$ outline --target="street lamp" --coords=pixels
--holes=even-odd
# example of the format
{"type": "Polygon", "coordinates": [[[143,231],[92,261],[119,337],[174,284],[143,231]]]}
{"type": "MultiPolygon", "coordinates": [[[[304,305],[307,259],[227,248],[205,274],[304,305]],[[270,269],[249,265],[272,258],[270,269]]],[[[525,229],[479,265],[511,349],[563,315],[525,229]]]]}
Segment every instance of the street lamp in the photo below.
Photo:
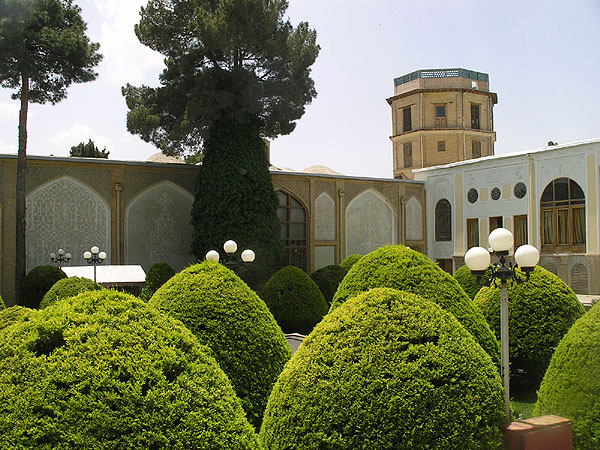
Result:
{"type": "Polygon", "coordinates": [[[63,264],[69,262],[71,258],[71,254],[69,253],[65,253],[65,251],[61,248],[59,248],[56,253],[54,252],[50,253],[50,258],[53,263],[58,263],[58,267],[60,270],[63,264]]]}
{"type": "Polygon", "coordinates": [[[508,301],[507,280],[519,284],[526,282],[539,260],[539,253],[536,248],[528,244],[520,246],[515,252],[514,257],[517,264],[507,263],[506,257],[513,246],[513,235],[509,230],[502,228],[496,228],[489,235],[490,250],[479,247],[472,247],[465,253],[465,263],[480,283],[488,286],[495,280],[500,280],[501,286],[500,290],[501,360],[502,374],[505,397],[505,413],[507,424],[510,420],[509,367],[509,354],[508,301]],[[490,265],[490,254],[495,254],[499,256],[499,262],[490,265]],[[489,267],[491,271],[490,278],[482,283],[481,278],[489,267]],[[518,266],[526,275],[525,281],[515,272],[518,266]]]}
{"type": "MultiPolygon", "coordinates": [[[[237,250],[237,244],[234,240],[229,240],[224,243],[223,247],[226,256],[221,263],[235,272],[241,265],[239,261],[234,260],[234,256],[237,250]]],[[[246,249],[240,254],[242,264],[247,265],[251,263],[255,260],[255,253],[250,249],[246,249]]],[[[215,250],[209,250],[205,256],[206,260],[216,262],[220,262],[220,254],[215,250]]]]}
{"type": "Polygon", "coordinates": [[[96,282],[96,266],[101,263],[105,260],[107,255],[104,251],[100,252],[98,246],[94,246],[88,251],[84,252],[83,256],[86,260],[88,264],[92,264],[94,271],[94,282],[96,282]]]}

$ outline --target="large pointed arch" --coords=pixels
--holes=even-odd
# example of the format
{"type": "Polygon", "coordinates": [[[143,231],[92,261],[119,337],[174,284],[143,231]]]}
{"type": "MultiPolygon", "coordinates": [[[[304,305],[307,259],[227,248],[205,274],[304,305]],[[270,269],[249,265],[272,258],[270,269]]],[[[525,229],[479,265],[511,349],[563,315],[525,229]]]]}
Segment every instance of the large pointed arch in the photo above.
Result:
{"type": "Polygon", "coordinates": [[[301,200],[290,192],[283,190],[277,190],[278,202],[277,214],[281,225],[281,237],[284,249],[283,265],[292,265],[300,268],[306,272],[308,271],[308,210],[301,200]]]}
{"type": "Polygon", "coordinates": [[[126,208],[125,213],[125,238],[124,242],[125,260],[126,264],[141,264],[147,271],[152,264],[159,262],[165,262],[178,272],[195,259],[191,251],[191,243],[193,228],[190,222],[190,214],[194,199],[193,195],[181,187],[169,181],[164,181],[149,187],[133,198],[126,208]]]}
{"type": "Polygon", "coordinates": [[[95,245],[108,254],[107,260],[110,261],[110,208],[107,202],[92,188],[69,176],[63,176],[47,182],[33,190],[26,198],[26,213],[27,271],[39,265],[49,264],[49,254],[60,248],[72,254],[71,265],[86,265],[82,253],[95,245]]]}
{"type": "Polygon", "coordinates": [[[315,209],[314,213],[315,221],[315,240],[320,241],[335,241],[335,203],[331,196],[327,192],[323,192],[315,199],[315,209]]]}
{"type": "Polygon", "coordinates": [[[382,246],[397,243],[396,216],[394,210],[386,198],[373,188],[364,191],[351,200],[347,206],[345,212],[346,234],[346,255],[355,254],[366,254],[382,246]]]}

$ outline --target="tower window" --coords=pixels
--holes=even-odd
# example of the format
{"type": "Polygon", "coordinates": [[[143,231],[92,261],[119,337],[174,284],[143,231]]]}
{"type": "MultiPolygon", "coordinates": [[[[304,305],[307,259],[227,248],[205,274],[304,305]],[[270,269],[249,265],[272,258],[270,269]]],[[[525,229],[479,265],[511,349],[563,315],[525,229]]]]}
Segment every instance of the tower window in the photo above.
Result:
{"type": "Polygon", "coordinates": [[[435,115],[436,127],[446,127],[447,122],[446,119],[446,105],[444,104],[442,105],[435,105],[435,115]]]}
{"type": "Polygon", "coordinates": [[[472,157],[473,159],[482,157],[481,156],[481,142],[479,141],[472,141],[472,157]]]}
{"type": "Polygon", "coordinates": [[[471,128],[476,129],[480,129],[480,106],[476,104],[471,104],[471,128]]]}
{"type": "Polygon", "coordinates": [[[445,145],[445,141],[438,141],[437,145],[438,147],[438,151],[445,151],[446,149],[445,145]]]}
{"type": "Polygon", "coordinates": [[[434,226],[435,230],[435,241],[451,241],[452,237],[451,222],[451,206],[450,202],[446,199],[442,199],[437,202],[435,209],[435,222],[434,226]]]}
{"type": "Polygon", "coordinates": [[[403,108],[403,132],[407,132],[412,130],[411,117],[411,106],[403,108]]]}
{"type": "Polygon", "coordinates": [[[408,142],[403,144],[404,163],[404,167],[412,167],[413,165],[412,146],[412,142],[408,142]]]}

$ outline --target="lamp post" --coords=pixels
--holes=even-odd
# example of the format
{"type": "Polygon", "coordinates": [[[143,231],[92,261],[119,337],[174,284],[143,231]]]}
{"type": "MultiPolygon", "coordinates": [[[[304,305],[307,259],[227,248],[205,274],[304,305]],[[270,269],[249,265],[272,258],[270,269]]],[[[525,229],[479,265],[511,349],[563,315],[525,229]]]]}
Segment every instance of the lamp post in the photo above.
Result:
{"type": "Polygon", "coordinates": [[[98,246],[94,246],[88,251],[84,252],[83,256],[86,260],[88,264],[93,264],[94,273],[94,282],[96,282],[96,266],[101,263],[105,260],[107,255],[104,251],[100,252],[98,246]]]}
{"type": "MultiPolygon", "coordinates": [[[[242,252],[240,256],[241,258],[241,263],[233,258],[237,250],[237,244],[234,240],[229,240],[224,243],[223,248],[225,252],[225,256],[223,259],[222,264],[235,272],[241,267],[241,264],[247,265],[252,263],[255,258],[255,253],[251,249],[247,249],[242,252]]],[[[205,256],[206,260],[216,262],[220,262],[220,254],[215,250],[209,250],[205,256]]]]}
{"type": "Polygon", "coordinates": [[[67,252],[67,253],[61,248],[59,248],[56,253],[54,252],[50,253],[50,258],[53,263],[58,263],[58,268],[61,269],[61,268],[64,262],[65,263],[69,262],[71,258],[71,254],[67,252]]]}
{"type": "Polygon", "coordinates": [[[500,319],[501,363],[505,402],[505,415],[507,423],[510,422],[509,360],[509,322],[507,281],[520,284],[528,280],[530,274],[539,260],[539,253],[536,248],[528,244],[520,246],[515,252],[514,257],[517,264],[507,263],[506,258],[514,242],[512,233],[508,230],[503,228],[497,228],[490,233],[489,238],[490,250],[479,247],[473,247],[465,253],[465,263],[479,282],[487,269],[491,269],[490,278],[483,283],[488,286],[495,280],[500,280],[500,319]],[[499,262],[490,266],[491,254],[496,254],[499,258],[499,262]],[[524,281],[516,272],[517,266],[527,275],[524,281]]]}

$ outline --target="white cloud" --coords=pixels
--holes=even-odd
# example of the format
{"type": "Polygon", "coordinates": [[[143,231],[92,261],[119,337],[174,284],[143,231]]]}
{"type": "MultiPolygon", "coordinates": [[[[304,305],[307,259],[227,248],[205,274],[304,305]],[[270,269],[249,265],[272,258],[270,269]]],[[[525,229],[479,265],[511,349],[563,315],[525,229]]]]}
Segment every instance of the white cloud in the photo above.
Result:
{"type": "Polygon", "coordinates": [[[134,32],[134,25],[139,22],[139,15],[140,7],[146,4],[147,0],[106,0],[87,2],[96,8],[101,25],[99,41],[101,46],[100,51],[104,56],[103,61],[100,66],[100,74],[106,76],[109,81],[120,86],[128,82],[135,85],[143,83],[156,83],[158,73],[162,70],[163,62],[163,56],[151,50],[140,43],[134,32]]]}
{"type": "Polygon", "coordinates": [[[2,154],[11,153],[9,154],[17,153],[17,147],[15,144],[11,144],[7,143],[4,141],[0,140],[0,154],[2,154]]]}
{"type": "Polygon", "coordinates": [[[48,141],[56,150],[55,154],[63,156],[67,156],[72,146],[78,145],[79,143],[83,142],[87,143],[90,138],[98,148],[102,150],[105,146],[109,152],[113,146],[112,141],[109,137],[99,134],[94,131],[88,126],[76,123],[68,130],[59,131],[52,137],[48,141]]]}
{"type": "Polygon", "coordinates": [[[17,103],[13,102],[4,101],[0,101],[0,119],[13,119],[18,120],[19,110],[19,106],[17,103]]]}

